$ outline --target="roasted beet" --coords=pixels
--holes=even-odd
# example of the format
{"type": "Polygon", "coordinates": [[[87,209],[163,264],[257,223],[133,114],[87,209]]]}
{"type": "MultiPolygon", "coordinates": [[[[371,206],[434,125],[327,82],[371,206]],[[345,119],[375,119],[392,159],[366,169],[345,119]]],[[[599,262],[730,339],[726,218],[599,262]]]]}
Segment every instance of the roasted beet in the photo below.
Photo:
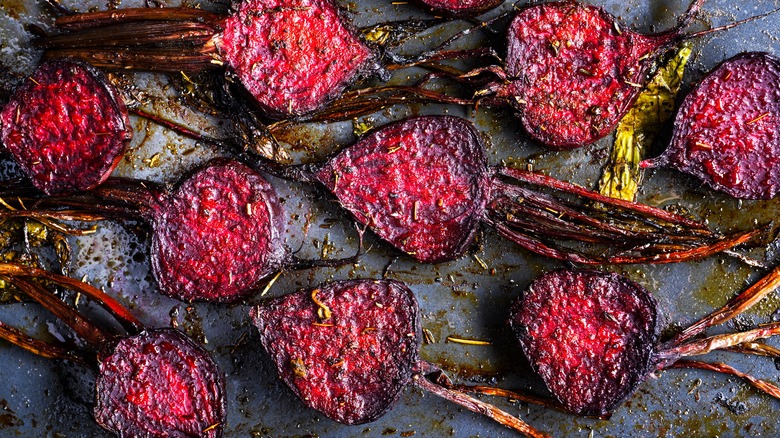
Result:
{"type": "Polygon", "coordinates": [[[690,326],[668,343],[659,344],[657,333],[657,303],[644,288],[617,274],[592,271],[561,270],[548,273],[536,279],[510,309],[509,324],[532,368],[541,376],[550,392],[571,412],[583,415],[603,415],[609,413],[653,371],[674,367],[693,367],[713,370],[742,377],[758,389],[780,399],[780,388],[756,380],[724,365],[680,360],[688,356],[699,355],[780,334],[780,324],[772,323],[744,332],[690,340],[710,326],[727,321],[753,305],[780,285],[780,267],[720,309],[690,326]]]}
{"type": "Polygon", "coordinates": [[[346,424],[359,424],[375,420],[386,413],[412,378],[413,368],[419,360],[420,326],[417,304],[412,292],[400,283],[384,281],[350,281],[331,283],[318,289],[289,295],[252,308],[251,316],[261,335],[261,342],[277,366],[281,378],[306,404],[333,419],[346,424]]]}
{"type": "Polygon", "coordinates": [[[105,76],[95,68],[67,61],[51,61],[43,64],[15,92],[0,114],[0,131],[3,146],[14,158],[36,187],[49,194],[59,194],[91,189],[105,180],[120,160],[132,135],[125,104],[105,76]]]}
{"type": "Polygon", "coordinates": [[[171,191],[152,183],[135,180],[111,179],[89,193],[76,196],[44,199],[34,196],[37,208],[1,212],[6,217],[18,216],[90,221],[112,218],[122,219],[135,218],[147,221],[152,229],[151,265],[161,293],[187,301],[232,302],[248,295],[261,280],[283,268],[300,269],[315,266],[333,266],[353,262],[355,258],[314,261],[301,260],[291,255],[284,243],[285,223],[284,212],[275,190],[259,173],[237,162],[217,159],[188,175],[171,191]]]}
{"type": "Polygon", "coordinates": [[[3,279],[12,283],[23,293],[38,302],[70,327],[88,345],[91,353],[77,352],[65,344],[43,342],[27,336],[15,328],[0,323],[0,337],[40,356],[97,364],[96,397],[94,416],[98,424],[121,437],[176,436],[198,436],[215,438],[221,436],[226,417],[224,382],[223,375],[209,354],[182,333],[173,329],[145,330],[137,319],[117,302],[98,289],[82,282],[26,266],[4,263],[0,267],[3,279]],[[107,309],[130,333],[118,337],[96,326],[33,279],[40,278],[83,294],[107,309]]]}
{"type": "Polygon", "coordinates": [[[248,0],[240,3],[238,10],[225,20],[223,34],[215,40],[215,45],[222,58],[235,72],[242,83],[269,115],[279,118],[302,115],[312,112],[337,95],[348,85],[355,82],[357,76],[373,67],[374,54],[347,25],[338,6],[330,0],[248,0]]]}
{"type": "Polygon", "coordinates": [[[435,262],[450,259],[462,253],[471,242],[486,205],[489,187],[489,174],[484,147],[477,133],[467,121],[453,117],[422,117],[387,126],[368,135],[327,162],[316,174],[316,178],[330,190],[359,223],[370,226],[378,235],[396,247],[422,261],[435,262]]]}
{"type": "Polygon", "coordinates": [[[113,349],[101,356],[99,363],[99,373],[96,383],[95,419],[101,426],[122,436],[166,436],[174,432],[183,436],[201,436],[216,437],[221,435],[220,430],[226,416],[222,375],[211,357],[180,331],[171,329],[146,330],[137,335],[120,339],[113,349]]]}
{"type": "Polygon", "coordinates": [[[430,381],[425,375],[435,375],[439,381],[448,381],[435,366],[420,361],[418,353],[421,337],[418,306],[413,294],[404,284],[394,281],[352,280],[331,283],[264,302],[252,308],[250,315],[260,334],[262,346],[273,360],[282,379],[305,404],[332,419],[347,424],[359,424],[376,420],[389,410],[407,384],[411,383],[530,436],[545,436],[516,418],[485,403],[430,381]]]}
{"type": "Polygon", "coordinates": [[[192,73],[226,67],[253,97],[268,116],[276,118],[299,117],[318,109],[361,76],[378,70],[377,54],[367,46],[344,18],[339,6],[332,0],[247,0],[237,4],[237,9],[228,15],[215,14],[197,9],[177,8],[147,9],[124,9],[121,14],[111,11],[69,15],[59,18],[56,23],[59,28],[74,32],[50,38],[41,42],[50,57],[73,57],[83,59],[98,67],[192,73]]]}
{"type": "Polygon", "coordinates": [[[523,296],[511,309],[510,325],[534,369],[542,378],[547,386],[570,411],[586,415],[598,415],[607,413],[637,387],[651,369],[656,335],[656,302],[645,289],[617,274],[610,274],[593,271],[555,271],[542,276],[533,282],[523,296]]]}
{"type": "Polygon", "coordinates": [[[474,16],[494,8],[503,3],[503,0],[418,0],[418,2],[435,12],[457,17],[474,16]]]}
{"type": "Polygon", "coordinates": [[[643,167],[670,166],[697,177],[713,188],[738,198],[759,199],[769,199],[775,197],[780,189],[780,135],[778,125],[780,116],[780,60],[766,53],[743,53],[723,62],[705,77],[684,100],[676,116],[674,134],[670,145],[662,156],[642,163],[643,167]]]}
{"type": "Polygon", "coordinates": [[[438,262],[452,259],[462,254],[471,242],[480,222],[490,224],[503,236],[534,252],[550,257],[582,263],[666,263],[707,256],[748,240],[752,232],[726,240],[708,231],[704,225],[658,209],[605,197],[570,184],[528,171],[503,167],[488,167],[484,147],[478,133],[469,121],[451,116],[425,116],[394,123],[371,132],[318,168],[296,168],[284,175],[293,179],[318,181],[328,188],[359,223],[369,228],[386,241],[422,262],[438,262]],[[561,243],[566,242],[586,242],[592,246],[586,255],[561,243]],[[608,208],[594,210],[590,201],[604,203],[608,208]]]}

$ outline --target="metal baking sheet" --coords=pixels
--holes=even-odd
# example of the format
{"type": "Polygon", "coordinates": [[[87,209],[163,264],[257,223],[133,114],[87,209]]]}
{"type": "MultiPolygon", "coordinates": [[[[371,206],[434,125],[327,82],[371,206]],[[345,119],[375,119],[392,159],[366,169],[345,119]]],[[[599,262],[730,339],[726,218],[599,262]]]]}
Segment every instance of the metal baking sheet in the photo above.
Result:
{"type": "MultiPolygon", "coordinates": [[[[277,378],[270,362],[259,349],[258,337],[246,318],[249,307],[259,297],[234,306],[183,303],[158,295],[147,265],[148,240],[141,223],[102,223],[97,234],[73,241],[72,277],[83,278],[119,298],[149,327],[177,325],[209,349],[227,376],[228,417],[224,436],[282,437],[303,436],[336,437],[403,436],[458,437],[515,435],[493,422],[411,387],[406,390],[393,410],[376,422],[358,426],[342,426],[305,407],[277,378]]],[[[545,393],[505,329],[507,305],[540,273],[563,265],[524,252],[485,228],[470,251],[458,260],[433,266],[416,264],[369,236],[367,244],[374,248],[355,266],[284,273],[268,294],[278,295],[333,279],[386,276],[406,282],[416,293],[422,309],[423,325],[436,340],[422,346],[422,356],[464,383],[475,382],[545,393]],[[448,335],[492,340],[491,346],[467,346],[444,342],[448,335]]],[[[672,370],[649,379],[616,410],[610,421],[582,418],[495,398],[492,402],[554,436],[583,437],[706,436],[780,436],[780,402],[759,394],[738,380],[706,372],[672,370]]],[[[92,378],[89,370],[42,359],[5,344],[0,345],[0,436],[98,437],[109,435],[91,420],[92,378]]],[[[661,266],[603,267],[627,275],[653,292],[658,299],[665,329],[690,322],[720,305],[760,276],[760,272],[728,256],[717,256],[700,262],[661,266]]],[[[528,141],[509,112],[498,109],[482,109],[474,116],[469,109],[435,106],[394,109],[367,118],[375,126],[413,114],[447,113],[471,118],[489,141],[489,159],[494,164],[510,160],[586,186],[593,186],[608,152],[611,139],[571,152],[549,152],[528,141]]],[[[349,221],[326,194],[307,186],[270,178],[284,200],[288,218],[287,244],[302,257],[344,257],[356,250],[356,234],[349,221]]],[[[701,187],[694,179],[661,169],[648,175],[639,200],[654,205],[677,205],[723,230],[744,230],[780,217],[779,201],[739,202],[701,187]]],[[[134,117],[135,139],[115,174],[168,182],[220,152],[189,141],[134,117]]],[[[683,92],[718,62],[742,51],[768,51],[780,55],[780,14],[696,41],[683,92]]],[[[0,0],[0,66],[17,75],[29,74],[37,59],[24,26],[47,27],[51,17],[34,0],[0,0]]],[[[186,108],[164,75],[128,74],[123,76],[156,112],[216,135],[221,132],[220,120],[200,115],[186,108]]],[[[592,0],[620,18],[622,26],[648,32],[671,28],[688,3],[681,0],[592,0]]],[[[350,122],[327,125],[304,125],[283,137],[295,160],[318,160],[354,140],[350,122]]],[[[375,0],[343,3],[358,26],[424,15],[412,3],[375,0]]],[[[696,25],[700,28],[726,23],[777,8],[778,0],[743,2],[708,0],[696,25]]],[[[59,335],[61,328],[33,304],[0,305],[0,318],[43,338],[59,335]]],[[[723,352],[714,356],[756,376],[777,383],[780,372],[772,360],[723,352]]],[[[747,326],[779,318],[780,295],[776,294],[737,321],[747,326]]],[[[142,6],[140,1],[63,1],[64,5],[78,9],[142,6]]],[[[466,26],[453,22],[414,44],[428,44],[466,26]]],[[[487,16],[512,8],[510,1],[487,16]]],[[[106,316],[95,311],[96,319],[110,325],[106,316]]],[[[459,44],[478,44],[479,35],[459,44]]],[[[203,3],[203,7],[220,9],[225,5],[203,3]]],[[[502,37],[491,42],[502,52],[502,37]]]]}

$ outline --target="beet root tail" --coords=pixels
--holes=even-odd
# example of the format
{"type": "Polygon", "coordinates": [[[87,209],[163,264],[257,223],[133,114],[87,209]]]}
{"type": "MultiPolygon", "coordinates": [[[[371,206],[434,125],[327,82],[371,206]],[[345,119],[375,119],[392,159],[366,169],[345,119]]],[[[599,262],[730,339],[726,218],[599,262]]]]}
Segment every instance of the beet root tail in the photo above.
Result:
{"type": "Polygon", "coordinates": [[[474,412],[488,417],[505,426],[532,438],[549,438],[549,435],[534,428],[518,418],[508,413],[493,406],[459,391],[434,384],[421,374],[417,374],[413,376],[413,381],[415,385],[425,390],[474,412]]]}

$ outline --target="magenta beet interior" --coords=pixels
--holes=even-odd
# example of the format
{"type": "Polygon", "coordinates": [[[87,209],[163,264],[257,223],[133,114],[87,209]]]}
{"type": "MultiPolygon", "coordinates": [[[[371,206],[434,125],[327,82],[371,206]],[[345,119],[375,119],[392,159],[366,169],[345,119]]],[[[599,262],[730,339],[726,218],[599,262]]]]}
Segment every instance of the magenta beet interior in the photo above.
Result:
{"type": "Polygon", "coordinates": [[[241,82],[270,117],[286,118],[304,115],[318,109],[352,83],[375,55],[356,35],[345,22],[336,4],[329,0],[248,0],[240,3],[238,11],[225,20],[225,29],[217,43],[221,56],[238,76],[241,82]]]}
{"type": "Polygon", "coordinates": [[[132,137],[125,105],[105,76],[94,68],[66,61],[51,61],[43,64],[18,88],[0,114],[2,143],[36,187],[49,194],[66,194],[93,188],[105,180],[120,160],[127,144],[132,137]]]}

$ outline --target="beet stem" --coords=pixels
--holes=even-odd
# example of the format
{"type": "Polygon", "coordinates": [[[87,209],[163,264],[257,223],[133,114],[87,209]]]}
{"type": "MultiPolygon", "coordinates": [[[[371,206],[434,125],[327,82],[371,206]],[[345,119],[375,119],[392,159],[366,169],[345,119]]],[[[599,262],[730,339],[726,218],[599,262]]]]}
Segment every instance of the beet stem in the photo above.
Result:
{"type": "Polygon", "coordinates": [[[723,350],[744,354],[748,354],[773,358],[780,358],[780,349],[764,343],[754,342],[748,342],[726,348],[723,350]]]}
{"type": "Polygon", "coordinates": [[[179,8],[131,8],[118,11],[114,10],[72,15],[58,18],[55,26],[75,32],[38,39],[35,44],[46,49],[45,56],[49,58],[71,57],[86,61],[97,67],[117,69],[136,69],[166,72],[198,72],[222,67],[222,63],[214,46],[212,37],[217,34],[224,16],[197,9],[179,8]]]}
{"type": "Polygon", "coordinates": [[[46,342],[27,336],[17,329],[0,321],[0,338],[12,344],[20,347],[36,355],[49,359],[55,359],[68,360],[83,363],[85,359],[71,350],[51,343],[46,342]]]}
{"type": "Polygon", "coordinates": [[[90,322],[74,309],[68,306],[44,287],[38,284],[22,278],[16,278],[5,275],[0,275],[0,278],[13,284],[22,292],[40,304],[77,333],[87,344],[96,349],[103,345],[107,342],[108,335],[90,322]]]}
{"type": "Polygon", "coordinates": [[[659,357],[662,361],[661,363],[664,368],[670,362],[680,358],[690,356],[703,355],[713,351],[725,349],[745,343],[749,343],[759,339],[765,339],[780,334],[780,323],[773,323],[751,330],[735,333],[730,333],[717,335],[701,339],[692,340],[672,348],[659,352],[659,357]]]}
{"type": "Polygon", "coordinates": [[[750,308],[780,286],[780,265],[743,292],[731,300],[721,308],[713,312],[694,323],[689,326],[668,342],[667,341],[665,349],[670,349],[678,346],[701,333],[708,328],[725,322],[737,316],[750,308]]]}
{"type": "MultiPolygon", "coordinates": [[[[541,406],[562,412],[572,413],[567,409],[558,401],[550,398],[537,396],[532,394],[522,393],[510,390],[488,386],[478,385],[448,385],[447,388],[466,393],[470,392],[492,396],[500,397],[541,406]]],[[[610,413],[602,416],[594,417],[599,419],[606,420],[610,419],[610,413]]]]}
{"type": "MultiPolygon", "coordinates": [[[[753,21],[767,17],[780,11],[780,8],[777,8],[768,12],[741,20],[725,25],[702,31],[692,33],[682,36],[683,40],[688,40],[708,35],[709,34],[727,30],[753,21]]],[[[697,1],[696,3],[700,3],[704,1],[702,0],[701,2],[697,1]]]]}
{"type": "Polygon", "coordinates": [[[740,371],[730,366],[723,363],[711,363],[699,361],[685,360],[680,360],[668,366],[668,368],[690,368],[707,370],[738,377],[746,381],[752,386],[760,391],[765,393],[777,399],[780,399],[780,388],[773,384],[756,378],[740,371]]]}
{"type": "Polygon", "coordinates": [[[491,405],[470,396],[462,392],[440,386],[428,381],[425,376],[416,373],[413,377],[413,381],[415,385],[438,396],[461,406],[473,412],[486,416],[507,427],[517,431],[529,437],[536,438],[549,438],[550,435],[539,431],[518,418],[510,414],[491,405]]]}
{"type": "MultiPolygon", "coordinates": [[[[41,278],[85,295],[96,302],[113,316],[129,333],[137,333],[143,330],[143,326],[139,320],[115,299],[93,286],[66,276],[55,274],[42,269],[11,263],[0,263],[0,275],[10,278],[10,282],[14,283],[19,279],[23,277],[36,278],[41,278]]],[[[43,289],[45,295],[56,300],[57,303],[63,303],[49,292],[43,289]]]]}

